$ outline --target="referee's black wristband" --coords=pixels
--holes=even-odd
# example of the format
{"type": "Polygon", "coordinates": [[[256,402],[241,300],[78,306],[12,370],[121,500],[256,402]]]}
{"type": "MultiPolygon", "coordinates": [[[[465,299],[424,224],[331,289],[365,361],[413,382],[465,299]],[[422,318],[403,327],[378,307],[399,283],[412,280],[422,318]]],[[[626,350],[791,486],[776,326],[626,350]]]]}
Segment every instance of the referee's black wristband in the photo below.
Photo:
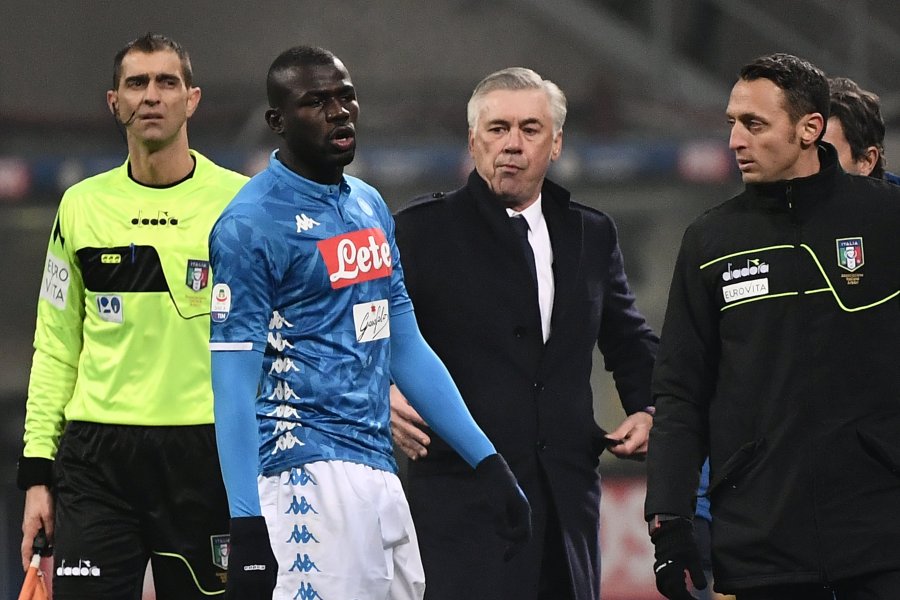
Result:
{"type": "Polygon", "coordinates": [[[53,477],[53,460],[40,457],[27,457],[21,456],[18,461],[17,476],[17,487],[21,490],[25,491],[29,488],[36,485],[44,485],[48,487],[52,487],[53,477]]]}

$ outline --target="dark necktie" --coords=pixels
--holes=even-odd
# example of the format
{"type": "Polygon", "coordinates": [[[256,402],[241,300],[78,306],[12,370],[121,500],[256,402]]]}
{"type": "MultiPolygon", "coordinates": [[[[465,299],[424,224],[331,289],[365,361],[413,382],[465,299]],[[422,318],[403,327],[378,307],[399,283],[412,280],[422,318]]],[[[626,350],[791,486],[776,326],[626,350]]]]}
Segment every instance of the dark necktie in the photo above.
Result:
{"type": "Polygon", "coordinates": [[[532,247],[528,240],[528,236],[529,226],[527,221],[523,216],[520,215],[511,217],[511,222],[519,238],[531,275],[536,287],[537,287],[537,279],[535,259],[532,247]]]}

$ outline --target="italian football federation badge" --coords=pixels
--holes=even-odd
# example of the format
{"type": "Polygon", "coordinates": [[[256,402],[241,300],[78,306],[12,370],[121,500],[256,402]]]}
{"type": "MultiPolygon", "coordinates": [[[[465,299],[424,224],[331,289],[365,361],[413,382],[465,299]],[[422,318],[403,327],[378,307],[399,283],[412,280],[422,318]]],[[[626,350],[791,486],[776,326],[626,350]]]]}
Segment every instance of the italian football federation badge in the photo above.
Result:
{"type": "Polygon", "coordinates": [[[230,536],[227,533],[220,535],[214,535],[210,536],[212,551],[212,561],[214,565],[224,570],[228,569],[228,563],[230,536]]]}
{"type": "Polygon", "coordinates": [[[863,241],[861,237],[855,237],[853,238],[844,238],[836,239],[838,265],[848,271],[853,272],[860,268],[864,265],[864,260],[863,241]]]}
{"type": "Polygon", "coordinates": [[[209,261],[190,259],[187,264],[186,285],[197,293],[208,285],[209,273],[209,261]]]}

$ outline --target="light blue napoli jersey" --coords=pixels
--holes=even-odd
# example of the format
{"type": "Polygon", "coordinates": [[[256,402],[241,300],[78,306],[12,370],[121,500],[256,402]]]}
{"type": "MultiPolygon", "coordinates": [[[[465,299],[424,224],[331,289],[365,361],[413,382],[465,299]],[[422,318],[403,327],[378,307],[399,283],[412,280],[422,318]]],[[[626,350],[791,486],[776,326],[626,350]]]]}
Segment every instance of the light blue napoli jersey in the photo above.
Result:
{"type": "Polygon", "coordinates": [[[378,191],[359,179],[345,175],[339,185],[322,185],[306,179],[287,169],[272,153],[268,168],[251,179],[222,213],[210,236],[210,258],[213,275],[211,351],[254,350],[265,352],[256,406],[259,433],[260,473],[267,476],[318,460],[344,460],[395,472],[389,421],[390,317],[413,310],[403,282],[392,217],[378,191]]]}

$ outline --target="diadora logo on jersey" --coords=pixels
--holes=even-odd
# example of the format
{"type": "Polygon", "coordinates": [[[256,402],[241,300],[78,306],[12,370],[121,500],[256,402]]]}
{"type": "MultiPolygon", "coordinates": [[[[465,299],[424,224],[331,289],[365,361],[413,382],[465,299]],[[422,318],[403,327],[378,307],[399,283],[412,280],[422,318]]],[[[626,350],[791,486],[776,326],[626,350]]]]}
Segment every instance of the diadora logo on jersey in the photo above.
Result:
{"type": "Polygon", "coordinates": [[[321,224],[306,215],[302,213],[295,216],[296,222],[296,232],[299,233],[305,232],[321,224]]]}
{"type": "Polygon", "coordinates": [[[131,224],[137,226],[177,226],[179,222],[178,219],[170,215],[168,211],[163,211],[157,210],[154,215],[151,213],[145,213],[139,209],[138,215],[131,219],[131,224]]]}
{"type": "Polygon", "coordinates": [[[208,285],[209,269],[209,262],[204,260],[189,259],[187,263],[186,282],[187,286],[197,293],[208,285]]]}
{"type": "Polygon", "coordinates": [[[369,342],[390,337],[389,317],[388,304],[387,300],[379,300],[371,302],[354,305],[353,310],[356,338],[358,342],[369,342]]]}
{"type": "Polygon", "coordinates": [[[852,272],[862,267],[864,263],[863,241],[862,237],[846,238],[836,239],[838,265],[848,271],[852,272]]]}
{"type": "Polygon", "coordinates": [[[63,310],[66,308],[68,291],[70,280],[70,272],[68,263],[49,252],[46,257],[45,270],[41,284],[40,297],[45,300],[58,309],[63,310]]]}
{"type": "Polygon", "coordinates": [[[56,572],[56,577],[84,576],[99,577],[101,573],[100,567],[95,564],[90,560],[79,560],[77,566],[67,565],[64,558],[57,567],[56,572]]]}
{"type": "Polygon", "coordinates": [[[325,263],[333,289],[338,289],[362,282],[390,276],[392,272],[392,260],[390,246],[387,242],[383,231],[377,228],[370,228],[344,234],[320,241],[317,245],[325,263]]]}
{"type": "Polygon", "coordinates": [[[123,323],[123,304],[122,297],[118,295],[97,295],[96,300],[99,315],[102,320],[113,323],[123,323]]]}
{"type": "Polygon", "coordinates": [[[224,322],[228,317],[231,307],[231,301],[232,297],[230,287],[224,283],[219,283],[213,286],[211,297],[211,320],[215,322],[224,322]]]}
{"type": "Polygon", "coordinates": [[[734,266],[729,261],[727,270],[722,275],[723,281],[731,281],[750,276],[754,276],[760,274],[765,274],[769,272],[769,265],[763,261],[756,259],[747,259],[744,266],[734,266]]]}
{"type": "Polygon", "coordinates": [[[212,552],[213,564],[218,567],[226,571],[228,567],[229,546],[230,538],[229,534],[210,535],[210,540],[212,552]]]}

